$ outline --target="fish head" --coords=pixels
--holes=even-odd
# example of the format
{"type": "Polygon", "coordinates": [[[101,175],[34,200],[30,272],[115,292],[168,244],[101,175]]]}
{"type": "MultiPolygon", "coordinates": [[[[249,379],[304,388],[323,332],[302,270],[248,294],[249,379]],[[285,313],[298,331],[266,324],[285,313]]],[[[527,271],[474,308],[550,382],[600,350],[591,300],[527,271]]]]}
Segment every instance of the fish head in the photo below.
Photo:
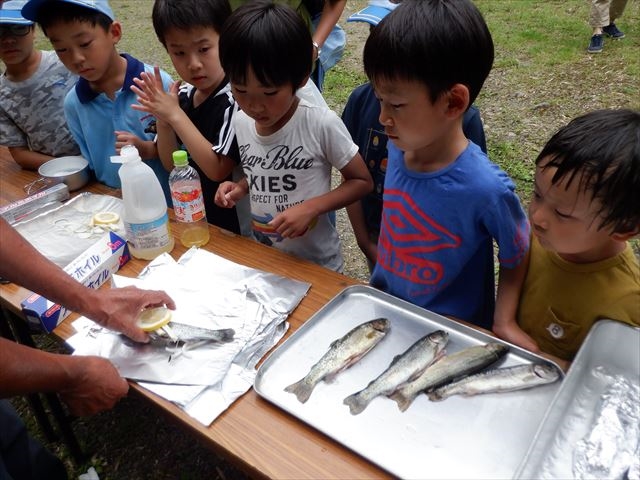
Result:
{"type": "Polygon", "coordinates": [[[558,369],[554,366],[549,364],[534,364],[533,371],[535,375],[542,379],[547,380],[551,382],[556,380],[560,377],[560,373],[558,369]]]}
{"type": "Polygon", "coordinates": [[[449,333],[443,330],[437,330],[429,335],[429,339],[434,343],[439,351],[443,349],[447,345],[449,338],[449,333]]]}
{"type": "Polygon", "coordinates": [[[375,330],[382,333],[386,333],[389,331],[390,327],[390,321],[386,318],[384,318],[380,317],[382,318],[377,318],[369,322],[369,325],[375,330]]]}

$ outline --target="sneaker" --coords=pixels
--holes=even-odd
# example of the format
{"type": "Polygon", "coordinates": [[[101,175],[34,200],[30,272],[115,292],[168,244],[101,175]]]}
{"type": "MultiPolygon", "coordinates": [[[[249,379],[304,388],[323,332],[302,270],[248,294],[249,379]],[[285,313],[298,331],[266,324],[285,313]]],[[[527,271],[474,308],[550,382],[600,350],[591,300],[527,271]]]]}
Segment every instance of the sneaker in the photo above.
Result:
{"type": "Polygon", "coordinates": [[[603,36],[600,34],[596,34],[591,37],[590,43],[587,49],[589,53],[598,53],[602,52],[604,44],[603,36]]]}
{"type": "Polygon", "coordinates": [[[603,32],[608,36],[614,39],[621,39],[625,37],[624,33],[618,29],[615,23],[610,23],[610,24],[602,28],[603,32]]]}

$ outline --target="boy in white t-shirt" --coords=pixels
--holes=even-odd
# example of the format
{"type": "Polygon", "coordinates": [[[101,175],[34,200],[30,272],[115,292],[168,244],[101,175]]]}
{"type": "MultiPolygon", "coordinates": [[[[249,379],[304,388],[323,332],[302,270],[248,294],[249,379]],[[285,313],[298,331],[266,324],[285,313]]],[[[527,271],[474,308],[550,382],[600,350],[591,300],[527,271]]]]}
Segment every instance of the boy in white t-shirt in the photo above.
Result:
{"type": "Polygon", "coordinates": [[[250,194],[253,234],[259,241],[337,271],[342,271],[343,263],[338,234],[328,214],[361,198],[372,188],[372,180],[355,144],[338,116],[326,107],[313,105],[296,96],[296,90],[305,84],[311,71],[313,44],[308,29],[297,13],[289,7],[268,2],[251,2],[237,9],[226,22],[221,34],[219,48],[221,63],[230,80],[233,95],[241,110],[233,119],[245,178],[240,183],[224,182],[218,189],[215,200],[219,205],[231,207],[246,194],[250,194]],[[331,167],[340,171],[345,181],[331,191],[331,167]]]}
{"type": "Polygon", "coordinates": [[[34,48],[35,24],[21,16],[21,11],[24,1],[11,0],[3,3],[0,13],[0,57],[6,70],[0,77],[0,135],[2,146],[8,147],[15,161],[25,169],[35,169],[53,157],[72,155],[78,155],[80,151],[67,127],[63,109],[63,101],[70,88],[75,84],[77,77],[65,68],[53,51],[42,51],[34,48]]]}

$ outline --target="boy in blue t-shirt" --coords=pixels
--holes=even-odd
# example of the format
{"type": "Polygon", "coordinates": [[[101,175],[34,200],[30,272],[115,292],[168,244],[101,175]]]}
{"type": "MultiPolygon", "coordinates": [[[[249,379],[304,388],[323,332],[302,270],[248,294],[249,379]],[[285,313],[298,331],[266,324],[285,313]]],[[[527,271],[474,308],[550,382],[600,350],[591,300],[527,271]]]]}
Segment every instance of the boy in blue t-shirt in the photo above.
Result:
{"type": "MultiPolygon", "coordinates": [[[[361,200],[348,206],[347,210],[352,228],[359,247],[365,256],[371,273],[376,262],[378,241],[382,211],[384,179],[387,166],[387,137],[379,120],[380,112],[380,105],[370,81],[354,89],[349,98],[342,114],[342,119],[356,144],[374,181],[374,189],[361,200]]],[[[370,0],[368,6],[350,16],[347,22],[366,22],[371,30],[398,5],[387,0],[370,0]]],[[[462,128],[466,137],[480,147],[483,152],[487,152],[485,135],[479,111],[475,106],[471,105],[464,115],[462,128]]]]}
{"type": "Polygon", "coordinates": [[[384,201],[376,264],[370,281],[373,286],[440,314],[461,319],[490,330],[495,319],[514,316],[514,304],[525,269],[525,259],[529,244],[529,226],[512,181],[473,143],[466,138],[462,128],[463,116],[478,94],[492,66],[494,50],[491,36],[481,14],[470,1],[445,2],[434,0],[404,2],[383,19],[371,32],[364,49],[364,67],[380,102],[380,121],[389,139],[387,168],[384,187],[384,201]],[[494,292],[493,240],[499,247],[500,274],[496,298],[494,292]]]}
{"type": "MultiPolygon", "coordinates": [[[[22,16],[39,24],[65,67],[80,77],[74,88],[70,90],[65,99],[64,108],[67,123],[77,144],[93,170],[98,181],[114,188],[121,188],[118,173],[119,165],[111,163],[110,157],[118,152],[123,145],[131,144],[137,148],[142,158],[154,170],[163,188],[168,205],[172,206],[168,183],[168,174],[159,159],[154,141],[154,120],[153,116],[131,109],[136,97],[130,89],[134,79],[144,71],[150,71],[152,67],[126,54],[119,55],[116,46],[122,36],[122,25],[117,22],[107,0],[29,0],[22,9],[22,16]]],[[[162,75],[164,88],[168,88],[172,80],[164,71],[162,75]]]]}
{"type": "Polygon", "coordinates": [[[160,157],[168,172],[173,168],[172,152],[180,148],[188,151],[190,164],[198,171],[201,181],[207,221],[222,228],[246,236],[250,235],[250,216],[248,200],[232,209],[217,206],[213,201],[220,182],[238,180],[243,176],[237,142],[231,121],[238,107],[231,93],[231,87],[220,63],[218,52],[219,39],[223,24],[232,13],[228,0],[156,0],[153,7],[152,18],[156,35],[167,51],[175,69],[185,83],[175,82],[166,93],[159,78],[154,74],[143,73],[133,90],[138,96],[139,105],[133,105],[135,109],[149,113],[157,117],[157,144],[160,157]]]}

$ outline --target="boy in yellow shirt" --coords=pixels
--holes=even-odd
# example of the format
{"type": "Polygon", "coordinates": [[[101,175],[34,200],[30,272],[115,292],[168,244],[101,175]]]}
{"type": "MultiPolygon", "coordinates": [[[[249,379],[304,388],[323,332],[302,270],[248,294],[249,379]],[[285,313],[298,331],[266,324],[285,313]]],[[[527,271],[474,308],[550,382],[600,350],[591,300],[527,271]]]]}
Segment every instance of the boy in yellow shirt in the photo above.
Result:
{"type": "Polygon", "coordinates": [[[535,351],[540,351],[566,361],[572,360],[592,325],[599,319],[612,319],[636,326],[640,326],[640,268],[628,240],[640,232],[640,112],[629,110],[600,110],[578,117],[557,132],[548,142],[536,160],[535,188],[529,211],[532,234],[529,264],[521,293],[516,323],[494,323],[494,332],[504,338],[535,351]]]}

